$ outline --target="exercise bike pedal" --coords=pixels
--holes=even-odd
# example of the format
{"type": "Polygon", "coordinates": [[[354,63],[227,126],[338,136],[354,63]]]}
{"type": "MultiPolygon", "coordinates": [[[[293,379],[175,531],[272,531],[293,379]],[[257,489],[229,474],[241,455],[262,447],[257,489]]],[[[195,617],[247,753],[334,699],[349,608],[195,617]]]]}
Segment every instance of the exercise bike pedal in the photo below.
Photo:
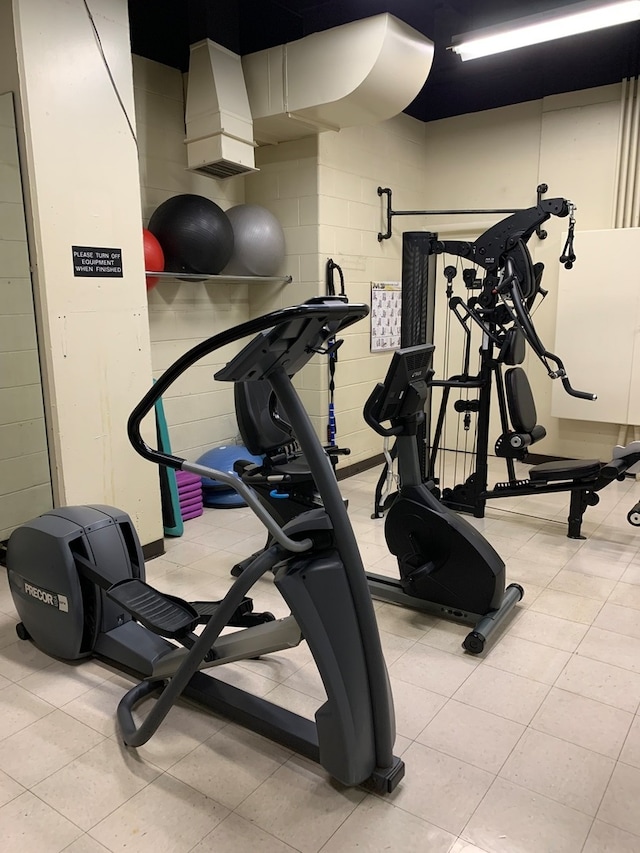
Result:
{"type": "Polygon", "coordinates": [[[157,635],[172,639],[180,639],[192,632],[200,620],[197,610],[187,602],[177,597],[162,593],[139,579],[132,578],[117,582],[107,590],[107,596],[117,603],[139,623],[157,635]]]}
{"type": "MultiPolygon", "coordinates": [[[[275,616],[269,612],[253,612],[253,600],[246,596],[226,624],[232,627],[250,627],[272,621],[275,621],[275,616]]],[[[198,614],[200,623],[205,624],[216,612],[221,602],[203,601],[190,602],[190,606],[194,608],[198,614]]]]}

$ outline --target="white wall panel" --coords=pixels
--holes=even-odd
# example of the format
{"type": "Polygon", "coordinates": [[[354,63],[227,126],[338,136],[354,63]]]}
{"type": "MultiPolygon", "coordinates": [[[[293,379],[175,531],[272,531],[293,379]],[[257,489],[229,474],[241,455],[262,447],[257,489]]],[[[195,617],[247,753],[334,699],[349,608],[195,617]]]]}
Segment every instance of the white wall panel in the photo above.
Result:
{"type": "Polygon", "coordinates": [[[561,354],[573,387],[598,394],[596,402],[579,400],[566,394],[559,382],[553,384],[552,413],[555,417],[620,424],[640,423],[640,394],[636,389],[640,382],[640,290],[632,264],[626,263],[640,254],[640,228],[586,231],[581,232],[576,240],[577,261],[572,271],[561,268],[559,276],[555,352],[561,354]]]}

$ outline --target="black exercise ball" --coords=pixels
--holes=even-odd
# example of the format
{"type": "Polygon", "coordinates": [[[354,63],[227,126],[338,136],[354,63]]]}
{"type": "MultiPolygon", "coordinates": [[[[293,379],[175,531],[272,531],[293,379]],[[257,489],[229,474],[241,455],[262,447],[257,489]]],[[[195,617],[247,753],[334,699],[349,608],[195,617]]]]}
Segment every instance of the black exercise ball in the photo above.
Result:
{"type": "Polygon", "coordinates": [[[206,274],[217,275],[228,263],[233,252],[234,244],[233,230],[228,216],[215,202],[196,194],[181,194],[173,197],[160,204],[151,217],[148,228],[160,243],[165,257],[165,271],[177,273],[206,274]]]}

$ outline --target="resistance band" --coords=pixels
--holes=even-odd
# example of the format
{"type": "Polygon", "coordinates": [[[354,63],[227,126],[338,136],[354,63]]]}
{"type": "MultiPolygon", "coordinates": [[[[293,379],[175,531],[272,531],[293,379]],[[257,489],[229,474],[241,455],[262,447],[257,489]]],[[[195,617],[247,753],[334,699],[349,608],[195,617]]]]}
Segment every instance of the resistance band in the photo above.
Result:
{"type": "MultiPolygon", "coordinates": [[[[335,414],[334,398],[335,388],[335,372],[336,368],[338,347],[334,347],[335,339],[327,341],[329,378],[328,391],[329,397],[328,412],[327,435],[327,443],[331,446],[335,446],[337,438],[337,428],[335,414]]],[[[340,296],[347,300],[345,289],[344,278],[342,268],[329,257],[326,267],[326,291],[328,296],[336,296],[334,278],[334,274],[337,270],[340,283],[340,296]]]]}

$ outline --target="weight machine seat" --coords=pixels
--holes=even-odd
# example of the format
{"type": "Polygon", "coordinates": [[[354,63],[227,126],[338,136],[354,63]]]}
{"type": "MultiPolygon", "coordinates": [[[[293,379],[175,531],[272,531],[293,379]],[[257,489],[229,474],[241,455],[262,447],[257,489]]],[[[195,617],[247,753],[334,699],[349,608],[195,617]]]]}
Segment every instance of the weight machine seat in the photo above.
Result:
{"type": "MultiPolygon", "coordinates": [[[[505,388],[510,419],[514,430],[519,433],[527,433],[532,435],[532,444],[534,441],[533,433],[537,426],[537,413],[535,403],[527,375],[521,367],[513,367],[505,372],[505,388]]],[[[544,433],[534,440],[538,440],[546,435],[546,430],[544,433]]]]}
{"type": "Polygon", "coordinates": [[[599,460],[561,460],[543,463],[529,468],[529,477],[532,482],[545,482],[567,480],[579,481],[594,478],[599,474],[602,466],[599,460]]]}
{"type": "MultiPolygon", "coordinates": [[[[526,373],[521,367],[513,367],[505,372],[505,389],[509,414],[514,430],[518,433],[523,433],[531,437],[530,445],[545,437],[546,429],[537,423],[537,414],[534,399],[526,373]]],[[[562,460],[543,463],[529,468],[529,477],[532,482],[544,483],[554,481],[591,479],[598,476],[602,466],[599,460],[562,460]]]]}
{"type": "Polygon", "coordinates": [[[312,473],[304,456],[300,455],[282,463],[275,463],[261,466],[254,463],[239,460],[234,467],[237,473],[251,486],[253,475],[262,481],[266,477],[274,477],[283,476],[287,482],[304,482],[312,480],[312,473]]]}
{"type": "Polygon", "coordinates": [[[512,366],[520,365],[524,360],[526,353],[524,336],[520,328],[514,326],[505,332],[505,337],[498,356],[498,360],[502,363],[512,366]]]}

